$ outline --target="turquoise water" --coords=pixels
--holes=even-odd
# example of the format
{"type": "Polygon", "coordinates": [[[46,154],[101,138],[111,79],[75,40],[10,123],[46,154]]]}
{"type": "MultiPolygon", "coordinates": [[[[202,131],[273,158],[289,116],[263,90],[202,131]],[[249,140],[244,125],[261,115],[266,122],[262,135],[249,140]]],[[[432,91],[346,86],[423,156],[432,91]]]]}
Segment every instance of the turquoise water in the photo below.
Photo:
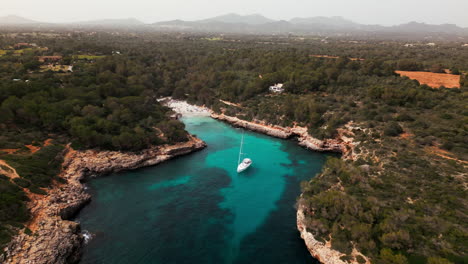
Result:
{"type": "Polygon", "coordinates": [[[194,117],[183,120],[187,130],[207,142],[208,147],[202,151],[172,160],[156,166],[117,174],[92,180],[88,184],[93,197],[91,204],[84,208],[78,217],[83,229],[93,233],[94,237],[85,248],[81,263],[218,263],[317,263],[310,256],[296,229],[295,201],[300,192],[299,182],[310,178],[319,172],[327,156],[300,148],[292,141],[281,140],[246,131],[244,151],[254,164],[242,174],[236,174],[238,153],[242,131],[206,117],[194,117]]]}

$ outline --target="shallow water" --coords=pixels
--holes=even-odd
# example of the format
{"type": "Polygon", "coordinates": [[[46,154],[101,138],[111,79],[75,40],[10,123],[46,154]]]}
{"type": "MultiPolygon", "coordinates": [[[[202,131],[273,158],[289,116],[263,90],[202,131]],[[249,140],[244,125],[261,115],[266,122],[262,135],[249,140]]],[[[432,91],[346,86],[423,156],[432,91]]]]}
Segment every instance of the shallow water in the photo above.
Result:
{"type": "Polygon", "coordinates": [[[92,180],[89,185],[94,200],[77,216],[83,228],[94,235],[85,248],[81,263],[292,263],[317,263],[309,254],[296,229],[295,201],[300,192],[299,182],[309,179],[319,172],[326,159],[327,155],[301,149],[295,142],[278,139],[246,131],[244,151],[254,164],[242,174],[236,174],[238,153],[242,131],[220,122],[206,117],[184,118],[187,130],[207,142],[208,147],[202,151],[172,160],[156,166],[117,174],[92,180]]]}

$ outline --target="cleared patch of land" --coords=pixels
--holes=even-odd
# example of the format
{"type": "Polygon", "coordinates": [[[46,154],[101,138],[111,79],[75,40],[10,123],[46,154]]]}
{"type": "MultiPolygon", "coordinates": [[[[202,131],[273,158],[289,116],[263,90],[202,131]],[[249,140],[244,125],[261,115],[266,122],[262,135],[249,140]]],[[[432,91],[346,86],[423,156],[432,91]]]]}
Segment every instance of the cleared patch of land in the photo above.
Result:
{"type": "Polygon", "coordinates": [[[72,71],[72,67],[69,65],[44,65],[40,66],[40,71],[43,72],[50,70],[56,72],[61,71],[65,72],[70,71],[72,71]]]}
{"type": "Polygon", "coordinates": [[[223,38],[217,37],[214,37],[210,38],[204,38],[205,40],[212,41],[219,41],[223,40],[223,38]]]}
{"type": "Polygon", "coordinates": [[[424,72],[410,71],[396,71],[396,73],[414,80],[416,80],[421,84],[425,84],[433,88],[439,88],[443,86],[447,88],[460,88],[460,75],[447,74],[441,73],[424,72]]]}
{"type": "MultiPolygon", "coordinates": [[[[323,55],[322,55],[313,54],[309,56],[313,57],[318,58],[337,59],[341,57],[338,56],[324,55],[323,55]]],[[[351,57],[347,59],[350,59],[348,60],[355,61],[363,61],[366,59],[358,58],[351,57]]]]}
{"type": "Polygon", "coordinates": [[[106,57],[105,56],[97,55],[76,55],[72,56],[76,59],[81,60],[94,60],[102,58],[106,57]]]}
{"type": "Polygon", "coordinates": [[[309,56],[312,56],[310,57],[323,58],[336,59],[340,58],[338,56],[322,55],[313,54],[309,56]]]}

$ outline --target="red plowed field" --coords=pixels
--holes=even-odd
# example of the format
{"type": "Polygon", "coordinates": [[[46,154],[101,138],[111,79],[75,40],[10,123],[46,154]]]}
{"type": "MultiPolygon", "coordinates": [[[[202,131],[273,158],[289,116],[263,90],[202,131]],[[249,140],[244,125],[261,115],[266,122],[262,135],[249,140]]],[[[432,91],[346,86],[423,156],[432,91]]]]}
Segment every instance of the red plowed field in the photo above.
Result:
{"type": "Polygon", "coordinates": [[[441,73],[424,72],[402,71],[395,71],[402,76],[406,76],[411,79],[419,81],[420,84],[425,84],[433,88],[439,88],[443,86],[447,88],[460,88],[460,75],[447,74],[441,73]]]}

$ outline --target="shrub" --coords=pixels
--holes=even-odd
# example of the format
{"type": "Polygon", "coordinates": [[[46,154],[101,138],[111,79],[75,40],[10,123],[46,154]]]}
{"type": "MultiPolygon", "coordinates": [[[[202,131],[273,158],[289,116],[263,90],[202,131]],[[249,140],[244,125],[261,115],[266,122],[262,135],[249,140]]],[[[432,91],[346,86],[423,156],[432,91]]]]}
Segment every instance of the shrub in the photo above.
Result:
{"type": "Polygon", "coordinates": [[[453,264],[452,262],[444,258],[438,257],[431,257],[429,258],[428,259],[427,264],[453,264]]]}
{"type": "Polygon", "coordinates": [[[385,126],[384,131],[384,135],[393,137],[396,136],[397,136],[403,132],[403,130],[401,126],[398,123],[394,122],[390,122],[385,126]]]}
{"type": "Polygon", "coordinates": [[[25,179],[21,178],[14,178],[13,181],[19,186],[23,188],[29,188],[31,186],[31,182],[25,179]]]}
{"type": "Polygon", "coordinates": [[[28,228],[25,228],[24,233],[28,235],[32,235],[32,231],[28,228]]]}
{"type": "Polygon", "coordinates": [[[366,261],[361,255],[357,255],[356,259],[358,263],[362,264],[365,263],[366,263],[366,261]]]}

